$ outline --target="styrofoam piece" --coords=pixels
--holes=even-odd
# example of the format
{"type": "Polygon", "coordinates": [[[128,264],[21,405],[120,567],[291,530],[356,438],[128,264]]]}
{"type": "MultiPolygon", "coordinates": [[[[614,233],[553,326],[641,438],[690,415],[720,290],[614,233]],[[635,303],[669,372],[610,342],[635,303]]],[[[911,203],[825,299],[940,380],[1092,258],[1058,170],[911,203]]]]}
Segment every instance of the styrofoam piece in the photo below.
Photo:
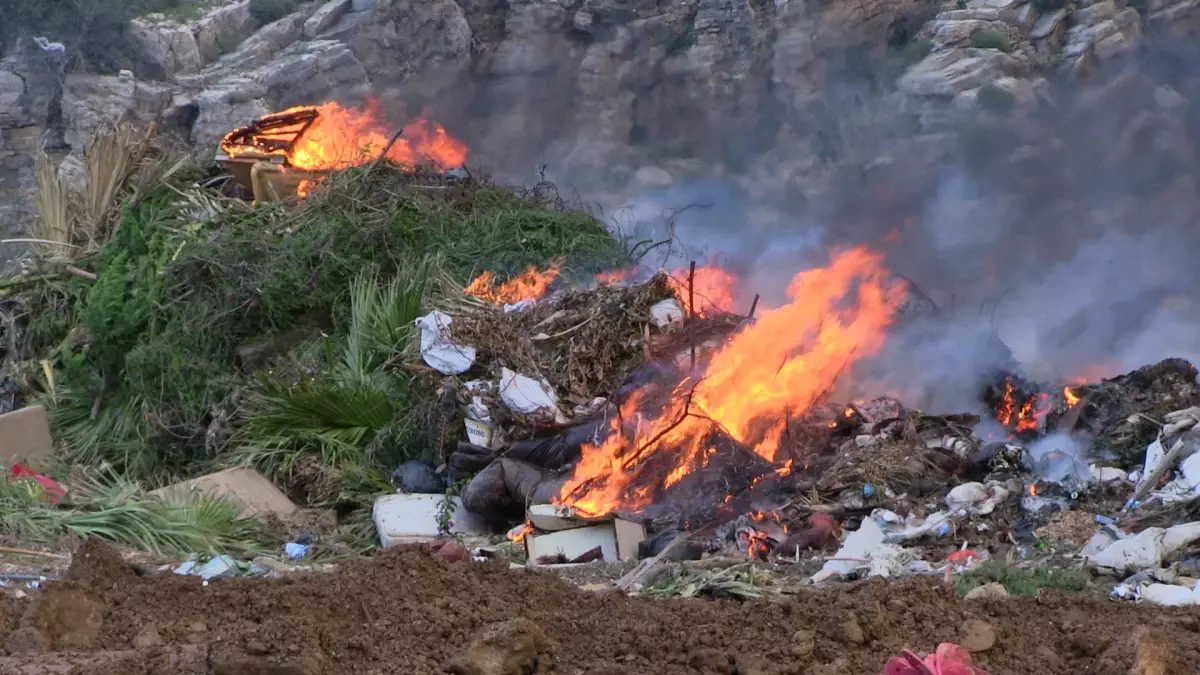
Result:
{"type": "MultiPolygon", "coordinates": [[[[396,494],[383,496],[376,500],[373,510],[373,519],[383,548],[389,548],[399,544],[424,542],[440,536],[438,518],[446,496],[435,494],[396,494]]],[[[489,530],[481,517],[465,509],[459,497],[451,497],[455,509],[451,517],[450,533],[468,535],[486,535],[489,530]]]]}

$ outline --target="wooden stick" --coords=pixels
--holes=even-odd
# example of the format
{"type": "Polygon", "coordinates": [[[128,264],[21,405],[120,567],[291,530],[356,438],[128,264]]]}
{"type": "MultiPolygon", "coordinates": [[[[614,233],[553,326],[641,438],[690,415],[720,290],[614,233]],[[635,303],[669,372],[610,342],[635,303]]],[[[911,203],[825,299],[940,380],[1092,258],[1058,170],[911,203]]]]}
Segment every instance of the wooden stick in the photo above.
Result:
{"type": "Polygon", "coordinates": [[[1182,439],[1178,439],[1172,447],[1162,458],[1156,467],[1143,478],[1143,482],[1139,485],[1123,510],[1129,510],[1134,502],[1139,501],[1157,483],[1170,467],[1174,466],[1176,460],[1186,445],[1182,439]]]}
{"type": "Polygon", "coordinates": [[[69,558],[69,556],[50,552],[39,551],[19,548],[0,546],[0,554],[24,555],[27,556],[52,558],[63,559],[69,558]]]}
{"type": "Polygon", "coordinates": [[[753,319],[758,304],[760,299],[760,294],[755,294],[748,314],[746,318],[748,320],[753,319]]]}
{"type": "MultiPolygon", "coordinates": [[[[690,262],[690,267],[688,281],[688,313],[685,322],[689,324],[695,315],[694,281],[696,264],[694,260],[690,262]]],[[[690,343],[691,369],[695,371],[697,357],[696,350],[695,338],[694,334],[690,334],[689,339],[690,343]]]]}
{"type": "Polygon", "coordinates": [[[64,270],[73,275],[87,280],[94,281],[98,278],[96,274],[79,268],[72,265],[64,265],[64,270]]]}
{"type": "Polygon", "coordinates": [[[619,590],[627,591],[634,585],[638,583],[674,549],[689,537],[687,533],[679,533],[676,538],[652,558],[642,561],[629,572],[619,579],[615,585],[619,590]]]}

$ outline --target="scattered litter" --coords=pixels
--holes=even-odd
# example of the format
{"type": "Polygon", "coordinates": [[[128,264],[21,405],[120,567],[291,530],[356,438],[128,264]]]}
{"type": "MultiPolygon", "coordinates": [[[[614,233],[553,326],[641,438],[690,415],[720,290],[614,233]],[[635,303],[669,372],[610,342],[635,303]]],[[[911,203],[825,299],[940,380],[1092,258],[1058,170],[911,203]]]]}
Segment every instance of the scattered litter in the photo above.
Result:
{"type": "Polygon", "coordinates": [[[476,358],[476,351],[474,347],[460,345],[453,342],[446,336],[447,329],[453,321],[451,316],[437,309],[415,320],[420,333],[420,349],[422,357],[426,364],[443,374],[452,375],[460,374],[470,369],[476,358]]]}
{"type": "Polygon", "coordinates": [[[919,538],[928,535],[939,537],[949,534],[951,530],[950,519],[950,514],[945,512],[938,512],[924,518],[919,518],[913,513],[904,518],[891,511],[879,509],[871,513],[870,520],[884,532],[884,542],[889,543],[897,543],[919,538]]]}
{"type": "Polygon", "coordinates": [[[285,554],[290,561],[297,562],[308,554],[309,547],[307,545],[290,542],[285,545],[285,554]]]}

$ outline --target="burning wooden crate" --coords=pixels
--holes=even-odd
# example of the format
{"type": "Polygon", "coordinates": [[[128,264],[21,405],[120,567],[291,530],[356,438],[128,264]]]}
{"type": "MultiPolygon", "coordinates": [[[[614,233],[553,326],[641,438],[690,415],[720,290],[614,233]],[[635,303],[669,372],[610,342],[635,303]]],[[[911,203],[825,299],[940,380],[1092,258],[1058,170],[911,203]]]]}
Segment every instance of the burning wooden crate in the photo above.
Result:
{"type": "Polygon", "coordinates": [[[362,111],[349,108],[330,102],[316,106],[300,106],[263,116],[248,125],[232,131],[223,138],[215,160],[245,188],[253,191],[255,200],[274,201],[306,196],[312,187],[329,173],[383,159],[402,167],[415,167],[430,163],[440,168],[443,176],[455,177],[467,156],[466,145],[449,135],[440,125],[421,119],[413,120],[399,133],[390,133],[375,104],[362,111]]]}
{"type": "Polygon", "coordinates": [[[327,171],[309,171],[292,168],[291,155],[297,143],[305,133],[318,120],[319,112],[316,108],[296,108],[264,116],[250,124],[232,131],[223,138],[216,160],[225,169],[242,185],[253,191],[255,201],[278,201],[304,195],[308,186],[328,173],[327,171]]]}
{"type": "Polygon", "coordinates": [[[582,516],[569,507],[542,504],[530,506],[527,512],[527,521],[519,530],[526,549],[528,565],[534,567],[559,564],[573,564],[602,561],[611,562],[636,560],[638,556],[638,544],[646,538],[646,531],[642,524],[610,516],[592,519],[582,516]]]}

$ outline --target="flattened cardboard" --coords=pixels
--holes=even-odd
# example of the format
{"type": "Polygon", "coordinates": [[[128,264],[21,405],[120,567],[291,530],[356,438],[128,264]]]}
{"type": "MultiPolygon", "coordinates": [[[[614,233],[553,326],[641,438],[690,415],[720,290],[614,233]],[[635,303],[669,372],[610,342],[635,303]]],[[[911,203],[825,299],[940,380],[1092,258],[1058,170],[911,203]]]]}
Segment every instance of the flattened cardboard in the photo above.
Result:
{"type": "Polygon", "coordinates": [[[0,416],[0,465],[7,466],[18,463],[23,463],[36,471],[46,470],[53,460],[54,446],[45,409],[39,405],[16,410],[0,416]]]}
{"type": "Polygon", "coordinates": [[[259,517],[269,515],[284,517],[294,514],[299,508],[267,478],[253,468],[247,467],[236,467],[168,486],[154,491],[149,494],[162,497],[196,491],[225,498],[241,507],[242,515],[250,517],[259,517]]]}

